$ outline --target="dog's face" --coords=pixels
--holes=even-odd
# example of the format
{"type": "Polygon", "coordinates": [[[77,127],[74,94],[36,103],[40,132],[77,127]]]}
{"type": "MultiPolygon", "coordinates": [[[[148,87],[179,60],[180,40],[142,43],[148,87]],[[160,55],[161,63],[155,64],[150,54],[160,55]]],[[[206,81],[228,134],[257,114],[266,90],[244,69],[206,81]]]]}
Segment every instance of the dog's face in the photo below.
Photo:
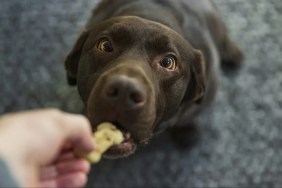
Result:
{"type": "Polygon", "coordinates": [[[125,140],[121,145],[114,146],[107,151],[106,155],[114,157],[127,155],[133,153],[137,145],[144,145],[148,142],[161,122],[170,118],[177,110],[183,100],[187,101],[194,102],[202,97],[205,87],[204,66],[201,53],[193,49],[186,40],[170,28],[158,23],[132,16],[128,17],[118,17],[107,20],[82,33],[72,51],[68,56],[66,60],[67,77],[70,85],[77,84],[80,95],[86,106],[86,114],[90,121],[94,130],[99,123],[104,122],[112,122],[120,129],[124,132],[125,140]]]}

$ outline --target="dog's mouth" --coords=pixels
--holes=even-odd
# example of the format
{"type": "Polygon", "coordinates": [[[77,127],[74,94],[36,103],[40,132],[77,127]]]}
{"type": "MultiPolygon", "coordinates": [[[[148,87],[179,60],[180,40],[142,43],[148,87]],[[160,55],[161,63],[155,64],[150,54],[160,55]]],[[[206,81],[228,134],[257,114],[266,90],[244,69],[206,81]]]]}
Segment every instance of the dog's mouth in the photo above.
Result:
{"type": "Polygon", "coordinates": [[[121,144],[111,146],[104,154],[105,157],[110,158],[115,158],[124,157],[134,153],[135,150],[137,146],[137,143],[130,132],[124,128],[123,127],[119,122],[115,121],[114,120],[113,124],[122,132],[124,140],[123,141],[121,144]]]}

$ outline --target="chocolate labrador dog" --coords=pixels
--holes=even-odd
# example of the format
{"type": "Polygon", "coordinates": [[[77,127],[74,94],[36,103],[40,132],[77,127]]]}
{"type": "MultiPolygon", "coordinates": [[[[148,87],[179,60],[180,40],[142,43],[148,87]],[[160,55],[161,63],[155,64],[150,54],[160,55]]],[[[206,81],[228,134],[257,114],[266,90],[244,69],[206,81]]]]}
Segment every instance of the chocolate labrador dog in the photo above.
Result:
{"type": "Polygon", "coordinates": [[[94,130],[100,122],[113,122],[124,134],[125,139],[122,144],[111,147],[107,152],[105,156],[120,157],[132,154],[137,146],[147,144],[153,135],[169,127],[175,127],[177,134],[185,135],[189,139],[189,131],[193,130],[195,117],[213,101],[216,92],[218,71],[220,62],[228,67],[236,67],[240,65],[242,55],[240,50],[237,46],[229,37],[225,26],[214,4],[209,0],[103,0],[94,11],[90,20],[65,61],[68,83],[72,85],[77,85],[79,93],[85,105],[86,115],[89,119],[94,130]]]}

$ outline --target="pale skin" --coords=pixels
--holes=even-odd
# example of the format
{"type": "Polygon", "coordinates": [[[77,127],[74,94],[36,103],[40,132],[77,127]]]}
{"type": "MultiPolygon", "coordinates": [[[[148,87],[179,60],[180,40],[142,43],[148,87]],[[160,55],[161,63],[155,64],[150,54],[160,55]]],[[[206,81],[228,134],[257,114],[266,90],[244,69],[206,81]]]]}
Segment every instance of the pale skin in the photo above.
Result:
{"type": "Polygon", "coordinates": [[[84,159],[76,157],[73,153],[74,148],[85,152],[89,152],[95,149],[95,144],[92,138],[90,124],[86,118],[80,115],[76,115],[65,113],[61,111],[53,109],[35,110],[11,114],[5,115],[0,117],[0,157],[5,160],[12,173],[21,186],[26,187],[83,187],[87,181],[87,175],[90,169],[90,163],[84,159]]]}

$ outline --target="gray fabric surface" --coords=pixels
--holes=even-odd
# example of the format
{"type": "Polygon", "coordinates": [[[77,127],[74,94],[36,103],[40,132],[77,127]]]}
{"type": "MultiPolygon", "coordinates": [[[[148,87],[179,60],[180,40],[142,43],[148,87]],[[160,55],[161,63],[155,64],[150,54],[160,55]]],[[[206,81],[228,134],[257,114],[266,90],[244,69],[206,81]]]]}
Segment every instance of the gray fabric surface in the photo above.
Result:
{"type": "MultiPolygon", "coordinates": [[[[176,148],[165,133],[153,140],[152,144],[145,148],[140,149],[136,154],[128,158],[117,160],[104,160],[100,163],[93,166],[88,186],[103,187],[236,187],[282,187],[282,91],[282,54],[282,0],[216,0],[232,35],[245,52],[245,66],[237,75],[220,73],[220,89],[214,106],[206,112],[199,121],[202,132],[201,142],[191,150],[183,151],[176,148]]],[[[77,98],[76,89],[67,87],[63,66],[63,59],[72,46],[90,14],[93,7],[97,1],[93,0],[62,1],[50,0],[0,0],[0,105],[0,114],[8,112],[39,107],[57,107],[72,112],[79,112],[81,104],[77,98]]]]}

